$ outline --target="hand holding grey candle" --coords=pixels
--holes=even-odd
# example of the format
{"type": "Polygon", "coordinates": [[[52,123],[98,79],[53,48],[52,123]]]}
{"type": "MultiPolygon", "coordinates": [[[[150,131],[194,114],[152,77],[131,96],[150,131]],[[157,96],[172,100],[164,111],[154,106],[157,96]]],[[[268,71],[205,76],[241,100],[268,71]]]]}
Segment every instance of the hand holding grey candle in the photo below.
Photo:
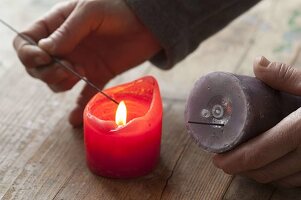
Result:
{"type": "Polygon", "coordinates": [[[301,97],[292,95],[275,90],[268,86],[258,79],[247,76],[243,76],[222,72],[214,72],[200,78],[196,83],[188,99],[185,114],[188,130],[198,144],[205,150],[216,153],[221,153],[230,150],[274,126],[281,120],[296,109],[301,106],[301,97]]]}
{"type": "MultiPolygon", "coordinates": [[[[254,64],[254,70],[256,77],[262,81],[276,90],[271,89],[257,80],[247,77],[236,76],[227,74],[221,74],[219,79],[210,84],[214,86],[218,82],[226,77],[230,76],[230,81],[235,80],[237,84],[230,82],[232,88],[225,83],[221,95],[231,97],[221,102],[225,103],[220,105],[224,108],[224,116],[214,121],[219,122],[224,121],[225,131],[220,131],[221,127],[211,126],[198,129],[211,131],[211,135],[208,133],[199,138],[205,140],[200,142],[202,146],[208,146],[207,149],[212,150],[229,150],[236,146],[236,148],[225,153],[215,155],[213,159],[214,164],[225,171],[226,173],[243,175],[263,183],[268,183],[273,182],[279,185],[291,187],[301,186],[301,163],[300,159],[301,129],[300,121],[301,121],[300,97],[287,94],[301,95],[301,71],[297,69],[281,63],[270,62],[263,57],[261,59],[257,59],[254,64]],[[226,141],[227,145],[223,146],[223,141],[226,141]],[[257,135],[257,138],[249,139],[257,135]],[[240,145],[236,145],[242,142],[246,142],[240,145]],[[284,92],[276,92],[279,90],[284,92]],[[246,109],[246,105],[250,110],[246,109]]],[[[189,124],[190,132],[197,130],[193,124],[189,124]]],[[[213,120],[210,116],[207,120],[213,120]]]]}

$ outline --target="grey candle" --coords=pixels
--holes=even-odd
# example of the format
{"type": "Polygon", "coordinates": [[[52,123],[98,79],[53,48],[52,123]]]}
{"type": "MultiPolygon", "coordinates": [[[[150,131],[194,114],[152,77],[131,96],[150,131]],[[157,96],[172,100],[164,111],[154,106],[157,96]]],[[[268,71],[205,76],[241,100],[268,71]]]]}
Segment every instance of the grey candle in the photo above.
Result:
{"type": "Polygon", "coordinates": [[[190,135],[194,138],[198,145],[207,151],[211,152],[220,153],[231,150],[240,144],[262,133],[275,125],[286,116],[301,106],[301,97],[295,96],[275,90],[271,88],[256,78],[221,72],[214,72],[200,78],[195,84],[187,101],[185,113],[186,126],[190,135]]]}

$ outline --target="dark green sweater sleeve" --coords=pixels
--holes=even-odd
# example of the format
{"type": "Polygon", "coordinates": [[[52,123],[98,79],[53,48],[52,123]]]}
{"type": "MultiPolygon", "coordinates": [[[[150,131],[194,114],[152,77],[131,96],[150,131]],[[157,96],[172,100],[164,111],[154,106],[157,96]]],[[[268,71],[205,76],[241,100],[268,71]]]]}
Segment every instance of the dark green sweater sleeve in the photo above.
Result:
{"type": "Polygon", "coordinates": [[[127,3],[135,13],[140,20],[150,29],[160,42],[163,48],[164,49],[150,60],[157,66],[163,69],[168,69],[170,68],[183,59],[190,53],[196,49],[201,42],[223,28],[233,20],[261,0],[126,0],[127,3]]]}

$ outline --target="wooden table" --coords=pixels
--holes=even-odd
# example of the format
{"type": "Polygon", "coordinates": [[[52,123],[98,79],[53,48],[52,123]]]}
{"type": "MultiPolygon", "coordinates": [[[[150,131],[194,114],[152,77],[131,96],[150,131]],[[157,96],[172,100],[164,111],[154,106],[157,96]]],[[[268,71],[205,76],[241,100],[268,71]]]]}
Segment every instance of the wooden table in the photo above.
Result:
{"type": "MultiPolygon", "coordinates": [[[[159,165],[151,174],[137,179],[127,180],[116,180],[93,176],[88,169],[85,163],[85,153],[82,130],[73,130],[67,122],[68,112],[72,109],[76,96],[81,88],[81,83],[70,92],[59,94],[54,94],[42,83],[29,77],[18,61],[11,47],[12,34],[4,28],[0,28],[0,181],[0,198],[5,199],[136,199],[227,199],[274,200],[301,199],[301,189],[279,189],[269,185],[259,184],[247,179],[239,177],[232,177],[215,168],[211,162],[211,155],[203,151],[196,146],[185,130],[183,116],[185,101],[194,81],[200,76],[212,71],[228,71],[243,74],[252,75],[252,59],[258,55],[265,55],[269,58],[301,66],[300,48],[301,30],[301,2],[297,0],[266,0],[241,17],[224,30],[203,43],[199,49],[172,70],[164,72],[159,70],[147,63],[113,80],[108,86],[132,80],[146,74],[154,75],[160,83],[164,104],[164,121],[161,157],[159,165]]],[[[1,17],[5,18],[19,28],[23,28],[57,1],[9,0],[1,0],[0,9],[1,17]]]]}

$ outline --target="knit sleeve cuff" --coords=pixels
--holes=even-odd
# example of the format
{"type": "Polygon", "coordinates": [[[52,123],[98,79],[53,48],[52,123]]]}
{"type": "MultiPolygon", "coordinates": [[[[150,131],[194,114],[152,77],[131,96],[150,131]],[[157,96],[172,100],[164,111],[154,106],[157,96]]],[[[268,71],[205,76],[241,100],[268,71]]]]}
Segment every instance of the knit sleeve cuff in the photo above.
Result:
{"type": "Polygon", "coordinates": [[[182,32],[178,30],[177,24],[170,20],[171,19],[168,15],[168,12],[163,10],[163,8],[169,5],[163,6],[164,1],[154,0],[126,0],[128,5],[134,12],[141,21],[141,22],[145,24],[158,40],[160,43],[163,49],[157,54],[152,58],[150,60],[154,65],[162,69],[169,69],[173,66],[182,58],[183,51],[185,45],[175,45],[178,41],[179,35],[182,32]],[[176,47],[180,46],[183,48],[179,49],[176,47]]]}

